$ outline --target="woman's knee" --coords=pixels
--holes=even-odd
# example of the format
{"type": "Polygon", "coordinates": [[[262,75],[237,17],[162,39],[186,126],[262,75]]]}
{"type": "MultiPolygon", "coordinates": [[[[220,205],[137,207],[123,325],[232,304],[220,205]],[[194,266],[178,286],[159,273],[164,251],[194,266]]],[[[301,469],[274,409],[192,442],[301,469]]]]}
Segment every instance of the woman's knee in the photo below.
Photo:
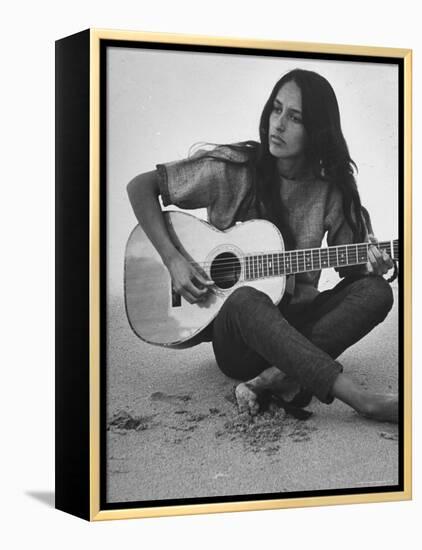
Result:
{"type": "Polygon", "coordinates": [[[242,286],[233,291],[226,299],[217,317],[217,323],[224,322],[234,323],[239,326],[243,323],[248,322],[258,316],[262,316],[262,312],[265,311],[272,302],[266,294],[250,286],[242,286]]]}
{"type": "Polygon", "coordinates": [[[391,286],[383,277],[378,275],[376,276],[368,276],[361,280],[364,285],[365,294],[367,299],[367,305],[372,307],[381,320],[385,318],[393,306],[394,298],[391,286]]]}
{"type": "Polygon", "coordinates": [[[223,307],[236,311],[242,311],[246,308],[253,307],[255,303],[267,302],[271,299],[264,293],[250,286],[241,286],[232,292],[225,302],[223,307]]]}

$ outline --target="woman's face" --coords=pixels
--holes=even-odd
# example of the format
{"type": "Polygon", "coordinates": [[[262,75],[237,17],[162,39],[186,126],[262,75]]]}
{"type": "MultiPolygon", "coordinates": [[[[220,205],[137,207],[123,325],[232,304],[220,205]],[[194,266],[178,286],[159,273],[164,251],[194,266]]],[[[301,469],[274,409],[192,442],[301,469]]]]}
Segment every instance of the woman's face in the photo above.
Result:
{"type": "Polygon", "coordinates": [[[291,81],[284,84],[279,90],[274,100],[272,109],[269,120],[269,149],[271,154],[278,159],[286,159],[298,157],[303,155],[305,146],[306,134],[302,121],[302,102],[301,91],[295,82],[291,81]]]}

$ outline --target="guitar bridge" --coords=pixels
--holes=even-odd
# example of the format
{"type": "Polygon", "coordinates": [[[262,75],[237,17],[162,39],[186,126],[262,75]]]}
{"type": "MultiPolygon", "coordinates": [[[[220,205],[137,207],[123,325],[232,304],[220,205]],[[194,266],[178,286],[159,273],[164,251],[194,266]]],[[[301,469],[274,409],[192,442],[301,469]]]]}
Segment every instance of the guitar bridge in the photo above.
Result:
{"type": "Polygon", "coordinates": [[[172,307],[181,307],[181,295],[177,292],[175,290],[173,286],[173,284],[171,288],[171,293],[172,307]]]}

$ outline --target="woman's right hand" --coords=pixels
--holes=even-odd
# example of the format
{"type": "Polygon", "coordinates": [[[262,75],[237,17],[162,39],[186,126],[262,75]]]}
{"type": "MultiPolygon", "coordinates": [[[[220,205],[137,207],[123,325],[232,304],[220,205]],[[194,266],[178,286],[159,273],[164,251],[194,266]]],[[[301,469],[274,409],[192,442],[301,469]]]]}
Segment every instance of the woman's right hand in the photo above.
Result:
{"type": "Polygon", "coordinates": [[[176,252],[166,264],[171,276],[174,290],[186,299],[191,304],[202,301],[208,296],[211,288],[214,284],[201,269],[187,260],[180,252],[176,252]]]}

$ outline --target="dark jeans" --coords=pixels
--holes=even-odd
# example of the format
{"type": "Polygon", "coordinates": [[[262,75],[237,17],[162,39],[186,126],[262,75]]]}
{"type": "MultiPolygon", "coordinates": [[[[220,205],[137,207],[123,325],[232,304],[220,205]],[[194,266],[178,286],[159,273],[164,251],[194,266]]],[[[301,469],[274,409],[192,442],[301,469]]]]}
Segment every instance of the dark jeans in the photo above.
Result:
{"type": "Polygon", "coordinates": [[[324,403],[332,402],[331,389],[342,367],[335,359],[344,351],[371,331],[374,327],[385,319],[393,304],[393,295],[389,284],[380,276],[366,276],[356,279],[344,279],[333,289],[322,292],[300,313],[295,312],[292,306],[275,306],[267,295],[251,287],[245,286],[234,291],[224,304],[214,321],[212,342],[217,363],[222,372],[228,376],[240,380],[248,380],[255,377],[268,367],[275,366],[288,375],[297,379],[302,388],[309,391],[324,403]]]}

